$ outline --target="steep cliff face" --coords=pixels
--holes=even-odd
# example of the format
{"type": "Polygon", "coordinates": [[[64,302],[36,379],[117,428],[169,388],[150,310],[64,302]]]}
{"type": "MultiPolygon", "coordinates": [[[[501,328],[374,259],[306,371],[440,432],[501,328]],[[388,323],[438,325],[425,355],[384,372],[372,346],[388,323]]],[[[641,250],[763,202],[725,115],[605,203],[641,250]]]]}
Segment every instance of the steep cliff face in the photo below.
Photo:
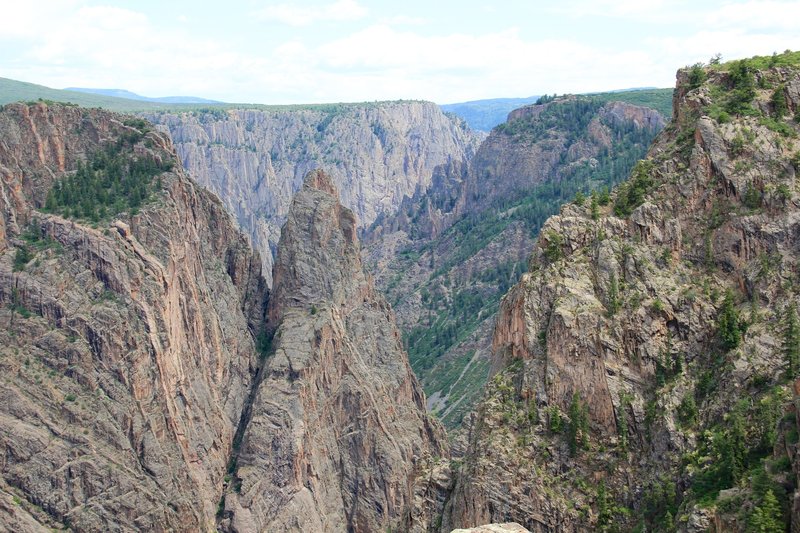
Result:
{"type": "Polygon", "coordinates": [[[378,217],[365,238],[370,243],[367,256],[378,283],[397,312],[399,324],[404,331],[412,365],[424,385],[429,398],[429,406],[450,427],[457,427],[479,397],[488,375],[492,333],[499,299],[525,271],[525,262],[543,221],[578,192],[612,185],[625,178],[636,160],[644,156],[652,139],[665,123],[657,111],[621,102],[607,102],[581,97],[571,97],[540,105],[529,106],[516,111],[483,142],[469,164],[445,164],[436,170],[430,187],[405,200],[396,215],[378,217]]]}
{"type": "Polygon", "coordinates": [[[67,526],[77,531],[150,530],[198,531],[212,529],[235,431],[259,360],[253,337],[263,318],[267,295],[260,262],[218,200],[186,179],[168,139],[139,121],[106,112],[61,106],[11,104],[0,110],[0,365],[0,472],[0,523],[3,529],[21,531],[67,526]],[[97,184],[104,173],[112,182],[152,175],[152,184],[140,181],[132,190],[143,195],[141,204],[129,209],[110,204],[111,189],[101,195],[97,184]],[[80,175],[92,185],[80,193],[64,184],[80,175]],[[53,190],[68,191],[56,198],[53,190]]]}
{"type": "Polygon", "coordinates": [[[268,315],[272,349],[260,378],[234,467],[232,484],[225,498],[221,527],[233,531],[383,531],[404,524],[403,528],[415,528],[412,512],[414,481],[423,463],[446,453],[442,429],[426,415],[424,395],[409,366],[392,313],[361,265],[355,214],[341,205],[333,178],[318,170],[308,174],[301,189],[295,196],[280,238],[268,315]]]}
{"type": "Polygon", "coordinates": [[[743,531],[748,528],[797,526],[797,426],[792,385],[800,368],[800,334],[796,317],[800,203],[796,183],[800,160],[798,115],[800,79],[799,54],[786,54],[679,72],[672,124],[657,138],[646,159],[636,165],[628,182],[618,188],[610,205],[566,206],[545,224],[529,264],[530,270],[502,301],[493,340],[493,376],[471,424],[469,448],[457,473],[442,528],[514,520],[533,531],[580,531],[615,527],[671,531],[743,531]]]}
{"type": "Polygon", "coordinates": [[[381,212],[394,213],[405,196],[411,196],[417,188],[427,189],[434,169],[441,164],[470,159],[481,139],[459,119],[445,116],[434,103],[409,101],[368,104],[337,104],[275,110],[239,110],[175,114],[150,114],[146,117],[168,129],[186,169],[194,179],[220,196],[228,209],[251,236],[255,247],[261,252],[265,272],[270,272],[281,226],[286,218],[292,196],[300,187],[307,172],[318,167],[328,168],[334,183],[341,192],[343,204],[353,210],[362,224],[369,225],[381,212]]]}

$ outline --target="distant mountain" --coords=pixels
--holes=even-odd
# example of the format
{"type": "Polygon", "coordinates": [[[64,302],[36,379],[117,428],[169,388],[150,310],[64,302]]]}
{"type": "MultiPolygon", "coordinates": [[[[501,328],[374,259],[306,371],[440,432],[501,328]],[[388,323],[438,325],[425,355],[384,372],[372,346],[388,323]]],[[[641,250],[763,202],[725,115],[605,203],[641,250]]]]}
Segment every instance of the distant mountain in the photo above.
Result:
{"type": "Polygon", "coordinates": [[[108,89],[88,88],[70,87],[63,90],[70,91],[114,97],[140,101],[164,103],[170,103],[219,104],[224,102],[197,97],[189,96],[146,97],[123,89],[108,89]]]}
{"type": "MultiPolygon", "coordinates": [[[[536,102],[540,96],[532,96],[525,98],[500,98],[470,101],[466,102],[440,105],[443,111],[452,113],[464,119],[472,129],[482,131],[489,131],[498,125],[506,121],[508,115],[511,111],[536,102]]],[[[668,118],[671,114],[671,105],[672,89],[646,88],[621,89],[602,93],[586,93],[587,96],[592,96],[605,101],[622,101],[655,109],[668,118]]]]}
{"type": "Polygon", "coordinates": [[[482,131],[489,131],[499,124],[505,122],[509,111],[534,103],[539,99],[537,95],[524,98],[500,98],[470,101],[466,102],[440,105],[443,111],[453,113],[464,119],[472,129],[482,131]]]}
{"type": "Polygon", "coordinates": [[[188,110],[200,108],[207,108],[211,103],[195,104],[140,100],[103,94],[83,92],[75,90],[61,90],[31,83],[4,78],[0,78],[0,105],[21,101],[26,102],[41,100],[51,102],[71,103],[79,106],[100,108],[120,112],[152,111],[161,110],[188,110]]]}

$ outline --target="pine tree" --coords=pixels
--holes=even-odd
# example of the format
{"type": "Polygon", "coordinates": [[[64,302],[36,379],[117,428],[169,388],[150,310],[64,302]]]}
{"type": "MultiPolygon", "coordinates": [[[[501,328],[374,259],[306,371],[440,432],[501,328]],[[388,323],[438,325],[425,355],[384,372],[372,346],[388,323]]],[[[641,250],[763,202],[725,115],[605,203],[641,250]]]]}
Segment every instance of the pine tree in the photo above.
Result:
{"type": "Polygon", "coordinates": [[[562,421],[560,412],[558,408],[554,405],[549,407],[548,414],[548,418],[550,431],[554,433],[560,433],[562,429],[562,421]]]}
{"type": "Polygon", "coordinates": [[[600,480],[597,496],[598,516],[597,524],[600,531],[607,531],[609,525],[611,525],[613,520],[613,507],[609,504],[607,492],[604,480],[600,480]]]}
{"type": "Polygon", "coordinates": [[[675,528],[673,514],[669,511],[667,511],[662,519],[661,524],[663,531],[670,532],[674,531],[675,528]]]}
{"type": "Polygon", "coordinates": [[[785,93],[785,85],[779,85],[773,93],[771,98],[771,102],[773,106],[774,114],[776,118],[780,118],[787,114],[789,110],[787,105],[785,93]]]}
{"type": "Polygon", "coordinates": [[[600,189],[600,194],[598,200],[599,205],[604,206],[608,205],[610,201],[610,193],[608,187],[604,186],[600,189]]]}
{"type": "Polygon", "coordinates": [[[800,325],[798,321],[795,304],[793,302],[787,310],[784,321],[783,342],[783,349],[784,357],[787,367],[787,372],[790,379],[796,378],[800,369],[800,325]]]}
{"type": "Polygon", "coordinates": [[[784,533],[786,529],[783,523],[783,519],[780,506],[772,490],[768,490],[765,495],[760,505],[756,507],[750,517],[748,525],[748,532],[759,533],[784,533]]]}
{"type": "Polygon", "coordinates": [[[578,449],[585,448],[588,442],[588,414],[586,404],[582,402],[579,393],[574,392],[569,413],[570,422],[568,428],[568,440],[571,455],[575,455],[578,449]]]}
{"type": "Polygon", "coordinates": [[[732,350],[739,346],[741,339],[741,327],[738,312],[734,307],[733,294],[730,288],[726,293],[717,321],[718,329],[718,333],[723,346],[727,350],[732,350]]]}

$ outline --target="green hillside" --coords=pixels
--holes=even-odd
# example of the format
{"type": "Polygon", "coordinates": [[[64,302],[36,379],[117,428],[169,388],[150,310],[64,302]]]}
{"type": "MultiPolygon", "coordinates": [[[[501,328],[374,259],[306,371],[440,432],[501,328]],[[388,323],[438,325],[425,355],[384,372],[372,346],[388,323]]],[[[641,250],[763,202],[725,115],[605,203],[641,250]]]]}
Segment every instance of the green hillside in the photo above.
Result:
{"type": "MultiPolygon", "coordinates": [[[[101,95],[54,89],[39,85],[0,77],[0,105],[20,101],[35,101],[40,100],[70,103],[85,107],[101,107],[105,109],[122,112],[127,112],[162,109],[168,107],[163,104],[139,101],[101,95]]],[[[179,104],[170,104],[170,107],[179,107],[179,104]]]]}
{"type": "Polygon", "coordinates": [[[603,102],[620,101],[635,105],[647,107],[654,109],[660,113],[668,120],[672,117],[672,103],[673,89],[669,88],[663,89],[646,89],[592,94],[586,95],[603,102]]]}
{"type": "Polygon", "coordinates": [[[19,101],[30,102],[41,100],[75,104],[84,107],[97,107],[118,112],[170,112],[193,111],[221,111],[229,109],[256,109],[266,111],[285,111],[314,110],[326,112],[338,111],[346,107],[369,107],[382,105],[387,102],[366,102],[276,105],[240,103],[211,104],[207,103],[182,103],[152,102],[73,91],[54,89],[44,86],[0,77],[0,105],[19,101]]]}

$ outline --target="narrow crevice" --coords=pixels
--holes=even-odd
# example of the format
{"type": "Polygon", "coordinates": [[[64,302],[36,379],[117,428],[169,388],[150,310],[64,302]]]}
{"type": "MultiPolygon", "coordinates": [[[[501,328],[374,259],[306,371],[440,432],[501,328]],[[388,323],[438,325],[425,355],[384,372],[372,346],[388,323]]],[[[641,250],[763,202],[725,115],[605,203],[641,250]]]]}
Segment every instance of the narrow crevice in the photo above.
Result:
{"type": "Polygon", "coordinates": [[[266,327],[255,337],[255,344],[259,357],[259,365],[256,370],[247,398],[244,404],[232,443],[231,451],[226,470],[226,477],[230,476],[230,481],[222,492],[218,506],[217,521],[230,517],[225,515],[224,510],[225,499],[232,489],[236,492],[242,481],[236,475],[241,447],[245,432],[251,420],[252,414],[252,407],[268,366],[267,363],[273,352],[272,344],[273,334],[267,334],[266,327]]]}

